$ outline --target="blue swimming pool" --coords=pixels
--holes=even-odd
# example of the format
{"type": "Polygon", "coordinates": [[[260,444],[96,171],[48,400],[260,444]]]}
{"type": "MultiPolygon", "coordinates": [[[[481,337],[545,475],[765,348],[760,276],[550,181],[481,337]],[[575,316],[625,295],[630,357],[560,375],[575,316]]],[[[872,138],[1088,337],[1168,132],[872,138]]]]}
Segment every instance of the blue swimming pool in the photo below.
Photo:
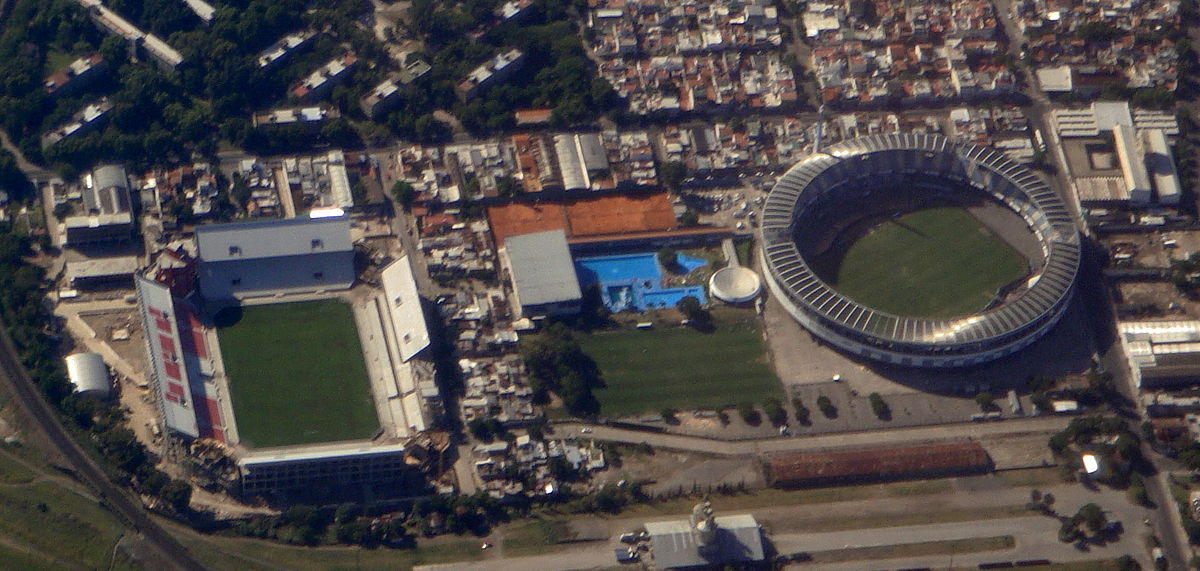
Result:
{"type": "MultiPolygon", "coordinates": [[[[640,311],[672,307],[685,296],[695,296],[703,303],[707,302],[703,286],[664,287],[662,272],[655,253],[640,253],[637,254],[588,257],[575,260],[576,271],[582,287],[586,288],[599,283],[603,302],[612,312],[640,311]]],[[[688,272],[707,265],[706,260],[680,254],[676,262],[688,272]]]]}

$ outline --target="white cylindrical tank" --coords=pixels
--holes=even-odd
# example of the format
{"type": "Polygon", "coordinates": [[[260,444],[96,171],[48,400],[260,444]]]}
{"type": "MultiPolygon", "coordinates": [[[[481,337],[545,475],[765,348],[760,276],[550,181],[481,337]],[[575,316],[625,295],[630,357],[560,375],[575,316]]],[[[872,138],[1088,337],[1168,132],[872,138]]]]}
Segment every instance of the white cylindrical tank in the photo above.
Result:
{"type": "Polygon", "coordinates": [[[110,397],[111,388],[108,369],[99,353],[79,353],[68,356],[65,360],[69,379],[73,386],[76,394],[92,398],[103,399],[110,397]]]}
{"type": "Polygon", "coordinates": [[[742,303],[747,302],[757,297],[761,289],[761,281],[757,273],[747,267],[737,266],[731,266],[719,270],[710,277],[709,285],[711,294],[715,297],[728,303],[742,303]]]}

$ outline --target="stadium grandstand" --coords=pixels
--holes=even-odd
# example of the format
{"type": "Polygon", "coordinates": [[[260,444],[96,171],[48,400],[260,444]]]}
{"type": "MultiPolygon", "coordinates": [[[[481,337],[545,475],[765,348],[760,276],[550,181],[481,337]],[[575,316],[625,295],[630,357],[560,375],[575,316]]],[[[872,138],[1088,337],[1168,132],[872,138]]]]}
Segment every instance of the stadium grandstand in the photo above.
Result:
{"type": "Polygon", "coordinates": [[[990,148],[953,142],[941,136],[908,133],[864,137],[839,143],[802,160],[777,181],[764,204],[761,232],[767,284],[773,295],[800,324],[822,339],[851,354],[885,362],[918,367],[956,367],[976,364],[1011,354],[1035,342],[1058,322],[1070,301],[1080,260],[1080,241],[1075,223],[1065,205],[1041,178],[990,148]],[[893,221],[903,210],[890,202],[899,194],[939,203],[993,205],[1002,215],[1019,217],[1013,229],[985,228],[988,232],[1016,234],[1016,238],[1034,242],[1027,276],[994,292],[991,303],[975,311],[951,316],[905,316],[883,311],[854,300],[838,290],[813,267],[820,251],[841,238],[837,233],[870,215],[893,221]]]}
{"type": "Polygon", "coordinates": [[[135,277],[136,292],[151,365],[151,386],[157,397],[160,418],[169,432],[188,438],[211,438],[222,442],[226,440],[224,419],[232,416],[222,413],[221,404],[215,396],[214,372],[202,326],[194,310],[189,303],[173,295],[168,285],[150,279],[142,274],[135,277]]]}
{"type": "Polygon", "coordinates": [[[226,300],[294,293],[312,293],[348,289],[355,280],[349,218],[342,216],[313,219],[286,219],[201,226],[196,229],[197,254],[200,259],[199,272],[200,293],[207,300],[226,300]]]}

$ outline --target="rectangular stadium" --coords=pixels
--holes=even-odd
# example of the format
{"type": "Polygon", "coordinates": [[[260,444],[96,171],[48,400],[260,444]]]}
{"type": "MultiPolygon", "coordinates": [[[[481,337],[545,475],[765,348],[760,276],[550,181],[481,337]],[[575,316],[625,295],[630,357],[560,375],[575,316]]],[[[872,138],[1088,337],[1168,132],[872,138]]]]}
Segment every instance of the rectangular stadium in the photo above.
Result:
{"type": "Polygon", "coordinates": [[[180,255],[137,278],[137,286],[161,416],[168,433],[185,441],[208,439],[222,442],[238,462],[242,492],[252,494],[369,482],[388,483],[403,471],[408,439],[429,427],[440,406],[431,363],[418,357],[430,342],[412,267],[406,256],[383,268],[378,285],[355,285],[354,254],[348,218],[309,219],[297,219],[209,226],[197,229],[196,259],[180,255]]]}

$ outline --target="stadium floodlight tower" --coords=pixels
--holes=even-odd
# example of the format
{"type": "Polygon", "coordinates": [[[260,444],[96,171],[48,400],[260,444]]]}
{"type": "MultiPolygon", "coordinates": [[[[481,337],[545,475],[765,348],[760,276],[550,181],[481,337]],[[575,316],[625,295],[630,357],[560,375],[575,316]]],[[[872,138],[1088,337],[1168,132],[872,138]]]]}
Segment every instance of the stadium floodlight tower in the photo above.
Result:
{"type": "Polygon", "coordinates": [[[1076,225],[1065,205],[1040,177],[991,148],[955,142],[941,136],[907,133],[863,137],[828,146],[800,161],[778,180],[763,206],[761,240],[767,287],[796,320],[817,337],[849,353],[874,360],[907,366],[943,368],[974,365],[1015,353],[1040,338],[1058,322],[1070,302],[1080,261],[1080,240],[1076,225]],[[1029,275],[997,291],[987,306],[965,315],[940,316],[924,315],[906,316],[869,307],[838,291],[813,269],[817,254],[839,239],[838,232],[858,219],[866,220],[871,204],[885,204],[892,193],[964,205],[986,203],[995,206],[1003,215],[1006,208],[1025,222],[1006,229],[1032,245],[1028,250],[1029,275]]]}

